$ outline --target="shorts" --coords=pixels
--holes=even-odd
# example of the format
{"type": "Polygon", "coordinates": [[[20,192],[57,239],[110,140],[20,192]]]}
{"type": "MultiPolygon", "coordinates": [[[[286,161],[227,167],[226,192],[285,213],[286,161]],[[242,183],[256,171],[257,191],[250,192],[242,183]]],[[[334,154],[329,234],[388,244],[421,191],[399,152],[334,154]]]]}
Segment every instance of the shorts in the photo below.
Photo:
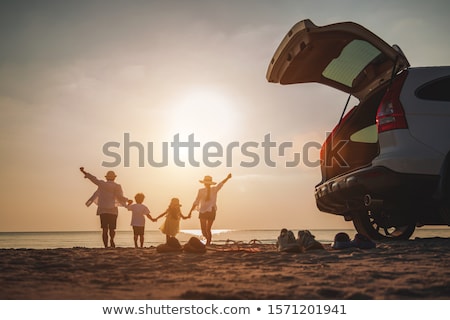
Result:
{"type": "Polygon", "coordinates": [[[212,211],[203,212],[199,213],[199,219],[214,220],[215,220],[216,214],[216,210],[213,209],[212,211]]]}
{"type": "Polygon", "coordinates": [[[135,236],[140,235],[138,236],[143,236],[144,234],[144,226],[133,226],[133,232],[135,236]]]}
{"type": "Polygon", "coordinates": [[[114,230],[116,229],[117,215],[113,214],[105,213],[101,214],[100,215],[101,228],[104,229],[114,230]]]}

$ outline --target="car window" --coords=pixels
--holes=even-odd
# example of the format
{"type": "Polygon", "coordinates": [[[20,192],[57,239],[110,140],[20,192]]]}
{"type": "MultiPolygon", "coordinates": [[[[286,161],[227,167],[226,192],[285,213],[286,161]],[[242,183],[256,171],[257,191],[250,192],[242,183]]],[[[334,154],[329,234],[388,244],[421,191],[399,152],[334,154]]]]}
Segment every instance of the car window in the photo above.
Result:
{"type": "Polygon", "coordinates": [[[371,61],[373,61],[381,52],[366,41],[360,40],[353,40],[346,46],[344,48],[339,56],[331,61],[322,73],[323,76],[329,79],[345,85],[348,87],[353,87],[353,81],[371,61]]]}
{"type": "Polygon", "coordinates": [[[450,101],[450,77],[445,77],[426,84],[420,87],[416,92],[416,96],[421,99],[429,100],[444,101],[450,101]]]}
{"type": "Polygon", "coordinates": [[[350,136],[350,140],[353,142],[372,143],[377,143],[378,139],[378,133],[376,124],[369,126],[362,129],[354,133],[350,136]]]}

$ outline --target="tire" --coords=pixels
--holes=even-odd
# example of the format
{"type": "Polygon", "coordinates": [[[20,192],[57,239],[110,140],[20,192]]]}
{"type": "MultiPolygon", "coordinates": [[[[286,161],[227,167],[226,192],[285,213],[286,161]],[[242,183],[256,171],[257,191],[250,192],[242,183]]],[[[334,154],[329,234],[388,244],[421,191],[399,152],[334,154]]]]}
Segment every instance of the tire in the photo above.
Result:
{"type": "Polygon", "coordinates": [[[450,226],[450,150],[446,156],[441,168],[439,184],[438,185],[437,197],[439,201],[439,213],[446,224],[450,226]]]}
{"type": "Polygon", "coordinates": [[[450,226],[450,200],[446,199],[445,200],[441,200],[440,202],[438,211],[440,215],[444,222],[445,223],[449,226],[450,226]]]}
{"type": "Polygon", "coordinates": [[[381,214],[371,211],[366,211],[364,210],[353,213],[353,223],[357,232],[362,234],[374,240],[408,240],[413,233],[415,229],[416,222],[412,221],[400,226],[391,226],[383,219],[381,214]]]}

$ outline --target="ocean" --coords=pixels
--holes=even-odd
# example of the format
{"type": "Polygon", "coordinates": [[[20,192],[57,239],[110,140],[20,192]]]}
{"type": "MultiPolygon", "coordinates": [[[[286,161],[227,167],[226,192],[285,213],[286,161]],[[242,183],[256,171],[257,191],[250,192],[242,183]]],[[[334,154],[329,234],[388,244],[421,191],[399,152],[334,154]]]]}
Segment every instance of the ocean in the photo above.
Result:
{"type": "MultiPolygon", "coordinates": [[[[67,248],[81,247],[88,248],[99,248],[104,247],[101,238],[101,230],[96,231],[45,232],[0,232],[0,249],[44,249],[67,248]]],[[[257,240],[265,244],[275,244],[280,230],[213,230],[213,244],[224,244],[228,242],[240,241],[247,243],[253,240],[257,240]]],[[[417,229],[410,239],[438,237],[450,238],[450,228],[439,228],[430,227],[417,229]]],[[[317,240],[323,243],[331,243],[336,233],[341,232],[347,232],[352,239],[356,231],[354,230],[335,230],[309,229],[317,240]]],[[[158,230],[149,230],[145,232],[144,247],[156,246],[165,242],[165,235],[158,230]]],[[[117,247],[134,247],[132,230],[129,231],[117,231],[115,241],[117,247]]],[[[177,236],[178,240],[182,243],[186,242],[191,236],[201,236],[200,230],[182,230],[177,236]]],[[[296,235],[298,230],[292,229],[296,235]]]]}

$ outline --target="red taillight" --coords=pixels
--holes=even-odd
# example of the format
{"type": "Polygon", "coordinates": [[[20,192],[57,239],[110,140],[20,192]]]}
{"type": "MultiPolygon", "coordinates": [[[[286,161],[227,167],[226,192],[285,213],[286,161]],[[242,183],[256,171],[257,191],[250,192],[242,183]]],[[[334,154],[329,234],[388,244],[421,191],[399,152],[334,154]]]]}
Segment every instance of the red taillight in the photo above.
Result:
{"type": "Polygon", "coordinates": [[[405,80],[407,75],[407,71],[405,71],[395,79],[386,93],[383,98],[378,108],[376,119],[377,127],[379,133],[391,130],[398,129],[404,129],[408,128],[404,110],[400,101],[400,93],[405,80]]]}

